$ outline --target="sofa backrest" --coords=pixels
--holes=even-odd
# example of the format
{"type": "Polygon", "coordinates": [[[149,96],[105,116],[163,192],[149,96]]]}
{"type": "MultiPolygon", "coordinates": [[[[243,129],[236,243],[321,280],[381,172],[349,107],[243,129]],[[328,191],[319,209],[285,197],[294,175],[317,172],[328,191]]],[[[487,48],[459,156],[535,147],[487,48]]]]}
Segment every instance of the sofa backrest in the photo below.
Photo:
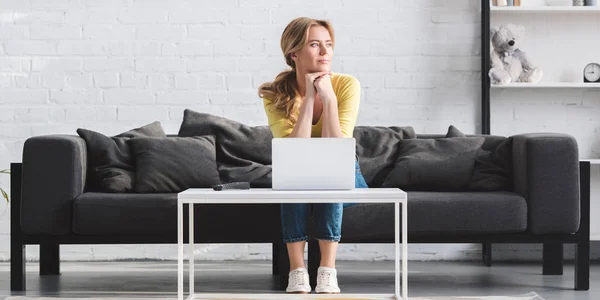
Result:
{"type": "MultiPolygon", "coordinates": [[[[415,138],[421,139],[434,138],[444,138],[446,134],[415,134],[414,129],[409,126],[398,127],[396,126],[387,127],[379,126],[355,126],[354,137],[356,140],[358,157],[369,156],[378,156],[382,161],[390,158],[385,155],[386,147],[390,150],[388,154],[392,154],[391,147],[401,140],[415,138]]],[[[494,135],[485,135],[471,134],[466,137],[484,137],[485,141],[481,148],[493,152],[499,144],[507,139],[507,137],[494,135]]],[[[270,144],[272,136],[265,134],[258,134],[254,136],[262,136],[264,141],[254,141],[258,144],[264,143],[268,145],[267,150],[260,154],[262,158],[261,161],[266,161],[270,162],[271,152],[270,144]]],[[[262,131],[269,131],[269,126],[255,126],[251,130],[262,131]]],[[[177,137],[177,134],[168,134],[169,137],[177,137]]],[[[240,145],[241,148],[247,145],[240,145]]]]}
{"type": "MultiPolygon", "coordinates": [[[[254,186],[270,187],[271,143],[272,135],[268,126],[243,126],[243,130],[227,129],[234,130],[235,134],[228,131],[227,138],[221,144],[217,145],[217,162],[222,180],[227,181],[248,181],[253,182],[254,186]],[[240,139],[239,143],[229,138],[240,139]]],[[[356,140],[356,148],[362,173],[370,187],[378,187],[397,159],[398,151],[397,145],[401,140],[414,139],[445,138],[446,134],[416,134],[411,126],[392,126],[388,127],[380,126],[356,126],[353,135],[356,140]]],[[[499,144],[508,138],[500,136],[471,134],[466,137],[485,137],[483,149],[493,152],[499,144]]],[[[171,138],[177,134],[169,134],[171,138]]]]}

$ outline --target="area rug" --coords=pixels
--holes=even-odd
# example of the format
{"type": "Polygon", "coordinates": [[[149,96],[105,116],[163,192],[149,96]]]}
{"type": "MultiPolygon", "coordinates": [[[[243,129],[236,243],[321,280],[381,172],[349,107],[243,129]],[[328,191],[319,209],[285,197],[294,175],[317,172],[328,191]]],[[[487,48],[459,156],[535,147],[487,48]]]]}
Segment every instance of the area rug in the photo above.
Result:
{"type": "MultiPolygon", "coordinates": [[[[446,296],[424,297],[409,297],[409,300],[545,300],[535,292],[531,292],[527,294],[499,296],[446,296]]],[[[50,297],[32,297],[17,296],[13,297],[8,297],[4,300],[115,300],[132,299],[136,300],[139,299],[162,300],[173,300],[177,298],[139,297],[127,297],[123,298],[115,297],[104,298],[102,297],[80,298],[76,298],[60,297],[56,298],[50,297]]],[[[374,300],[377,298],[354,297],[350,298],[343,295],[328,295],[325,297],[319,297],[315,294],[313,294],[306,298],[312,299],[327,299],[350,300],[374,300]]],[[[261,300],[263,299],[248,297],[232,297],[230,298],[216,298],[213,300],[234,300],[232,299],[241,300],[261,300]]],[[[298,298],[302,298],[300,295],[298,298]]],[[[272,294],[273,296],[277,294],[272,294]]]]}

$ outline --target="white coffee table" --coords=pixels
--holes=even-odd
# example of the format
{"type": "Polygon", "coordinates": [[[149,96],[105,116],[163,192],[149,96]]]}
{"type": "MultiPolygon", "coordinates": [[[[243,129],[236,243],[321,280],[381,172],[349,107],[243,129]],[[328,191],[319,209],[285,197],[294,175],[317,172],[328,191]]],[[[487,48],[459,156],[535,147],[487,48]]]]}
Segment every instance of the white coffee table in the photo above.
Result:
{"type": "Polygon", "coordinates": [[[358,188],[353,190],[335,191],[328,190],[324,191],[317,190],[313,191],[275,191],[271,189],[252,188],[248,190],[213,191],[212,189],[189,189],[178,194],[178,300],[184,300],[183,257],[184,253],[183,234],[183,210],[184,204],[189,204],[189,242],[188,246],[189,258],[189,294],[185,299],[304,299],[342,298],[349,299],[355,298],[366,299],[408,299],[407,278],[407,195],[404,191],[394,188],[378,188],[368,189],[358,188]],[[194,247],[194,204],[255,204],[278,203],[341,203],[339,202],[362,203],[395,203],[395,294],[342,294],[319,294],[288,294],[284,293],[262,294],[194,293],[194,264],[195,260],[194,247]],[[400,248],[399,219],[400,204],[402,204],[402,292],[400,296],[400,264],[398,254],[400,248]]]}

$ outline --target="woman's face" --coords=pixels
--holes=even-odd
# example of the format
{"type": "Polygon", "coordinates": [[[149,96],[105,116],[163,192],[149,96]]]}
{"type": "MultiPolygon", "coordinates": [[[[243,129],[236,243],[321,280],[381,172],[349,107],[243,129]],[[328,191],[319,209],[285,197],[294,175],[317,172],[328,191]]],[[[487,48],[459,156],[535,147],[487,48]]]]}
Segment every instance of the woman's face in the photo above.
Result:
{"type": "Polygon", "coordinates": [[[308,38],[303,48],[294,54],[297,56],[292,55],[292,58],[295,62],[297,70],[305,73],[324,72],[330,71],[331,59],[333,55],[333,46],[329,32],[324,26],[312,26],[309,30],[308,38]]]}

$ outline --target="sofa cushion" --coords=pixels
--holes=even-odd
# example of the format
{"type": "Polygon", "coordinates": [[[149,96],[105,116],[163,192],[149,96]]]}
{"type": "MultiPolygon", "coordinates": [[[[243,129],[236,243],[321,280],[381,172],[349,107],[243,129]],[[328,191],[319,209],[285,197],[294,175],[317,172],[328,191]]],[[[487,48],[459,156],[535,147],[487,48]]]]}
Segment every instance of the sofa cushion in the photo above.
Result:
{"type": "Polygon", "coordinates": [[[183,119],[178,135],[182,137],[212,135],[216,136],[216,157],[219,174],[222,182],[245,181],[250,182],[251,187],[271,187],[271,141],[273,137],[270,128],[266,126],[250,126],[222,117],[185,109],[183,119]]]}
{"type": "MultiPolygon", "coordinates": [[[[87,192],[76,198],[73,203],[73,229],[76,234],[83,235],[116,236],[166,236],[172,238],[171,242],[177,242],[177,193],[151,193],[147,194],[129,193],[97,193],[87,192]]],[[[210,241],[215,243],[228,241],[245,242],[271,242],[277,238],[281,239],[281,228],[279,214],[281,207],[277,204],[195,204],[195,233],[198,240],[201,236],[203,241],[210,241]]],[[[184,221],[187,222],[188,214],[188,205],[184,205],[184,221]]]]}
{"type": "Polygon", "coordinates": [[[477,157],[472,176],[467,187],[467,190],[472,191],[512,191],[513,189],[512,144],[513,140],[511,136],[502,142],[496,147],[495,151],[481,151],[482,153],[477,157]]]}
{"type": "MultiPolygon", "coordinates": [[[[408,193],[408,228],[410,236],[463,235],[518,233],[526,231],[527,226],[527,204],[525,199],[516,193],[508,192],[429,192],[416,191],[408,193]]],[[[359,204],[344,209],[342,225],[342,241],[354,240],[385,239],[394,240],[394,204],[386,203],[382,204],[359,204]]]]}
{"type": "MultiPolygon", "coordinates": [[[[470,191],[512,191],[512,138],[509,137],[504,139],[495,146],[493,150],[488,150],[480,149],[475,161],[473,172],[466,189],[470,191]]],[[[467,136],[451,124],[445,137],[465,137],[467,136]]]]}
{"type": "Polygon", "coordinates": [[[450,125],[446,134],[446,137],[467,137],[466,135],[453,125],[450,125]]]}
{"type": "MultiPolygon", "coordinates": [[[[218,170],[222,182],[245,181],[250,182],[251,187],[261,187],[268,188],[272,187],[271,148],[272,132],[268,126],[250,126],[222,117],[186,109],[178,136],[194,136],[211,134],[216,136],[216,153],[218,170]]],[[[373,126],[356,126],[353,133],[357,143],[357,152],[362,171],[368,185],[375,187],[379,186],[389,171],[389,159],[395,155],[394,144],[403,139],[412,138],[416,136],[414,129],[409,126],[400,127],[396,126],[387,127],[373,126]]]]}
{"type": "Polygon", "coordinates": [[[414,129],[409,126],[400,127],[396,126],[389,127],[377,126],[356,126],[353,135],[356,141],[356,149],[361,170],[366,182],[369,187],[380,187],[385,178],[387,177],[393,166],[394,160],[397,154],[398,150],[397,146],[398,142],[404,139],[413,139],[416,137],[414,129]]]}
{"type": "Polygon", "coordinates": [[[164,137],[166,136],[160,122],[157,121],[138,128],[127,131],[112,137],[90,130],[81,128],[77,129],[77,134],[85,140],[88,153],[88,185],[86,190],[91,191],[114,192],[133,192],[135,184],[135,158],[131,153],[127,141],[133,138],[144,137],[164,137]]]}
{"type": "Polygon", "coordinates": [[[383,188],[400,188],[406,191],[464,191],[472,174],[476,156],[484,141],[483,137],[476,138],[450,138],[428,139],[414,139],[402,140],[398,142],[398,154],[395,160],[393,168],[382,184],[383,188]]]}
{"type": "Polygon", "coordinates": [[[189,188],[209,188],[221,182],[217,170],[214,145],[215,141],[214,136],[198,136],[194,137],[135,138],[128,141],[135,157],[137,168],[135,186],[136,191],[142,193],[149,193],[156,192],[163,193],[184,191],[189,188]]]}

